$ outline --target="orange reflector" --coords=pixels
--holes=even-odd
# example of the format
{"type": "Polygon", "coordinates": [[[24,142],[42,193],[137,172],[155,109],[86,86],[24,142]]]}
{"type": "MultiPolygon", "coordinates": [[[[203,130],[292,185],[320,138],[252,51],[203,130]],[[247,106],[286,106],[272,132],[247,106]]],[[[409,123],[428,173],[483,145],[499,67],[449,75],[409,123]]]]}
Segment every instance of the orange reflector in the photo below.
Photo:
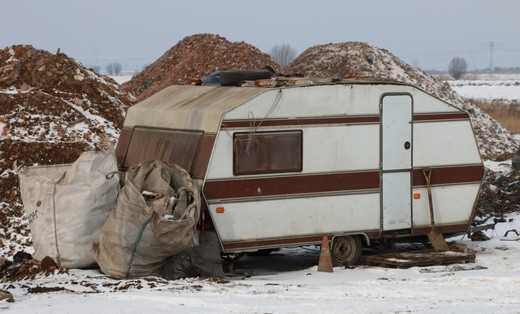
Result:
{"type": "Polygon", "coordinates": [[[421,198],[421,194],[419,193],[414,193],[413,196],[414,200],[415,198],[416,200],[421,198]]]}
{"type": "Polygon", "coordinates": [[[224,207],[217,207],[216,209],[216,213],[220,213],[218,214],[223,213],[224,213],[224,207]]]}

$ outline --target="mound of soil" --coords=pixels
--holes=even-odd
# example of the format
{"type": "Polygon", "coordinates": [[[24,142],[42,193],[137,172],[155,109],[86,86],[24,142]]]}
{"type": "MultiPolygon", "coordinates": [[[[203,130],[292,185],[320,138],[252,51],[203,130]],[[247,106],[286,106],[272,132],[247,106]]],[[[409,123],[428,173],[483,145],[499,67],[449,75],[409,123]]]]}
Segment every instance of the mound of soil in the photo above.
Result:
{"type": "Polygon", "coordinates": [[[485,179],[481,190],[477,207],[477,215],[482,217],[490,214],[497,215],[514,212],[520,212],[520,173],[512,171],[507,173],[495,172],[486,169],[485,179]]]}
{"type": "Polygon", "coordinates": [[[89,150],[113,149],[118,138],[127,107],[135,102],[135,98],[126,92],[113,80],[85,68],[74,60],[59,52],[55,54],[26,45],[16,45],[0,50],[0,235],[0,254],[9,256],[31,244],[28,226],[23,212],[15,166],[73,163],[82,152],[89,150]]]}
{"type": "MultiPolygon", "coordinates": [[[[31,46],[18,45],[6,48],[0,52],[0,113],[4,124],[10,119],[18,115],[22,111],[31,116],[40,114],[43,121],[28,121],[35,126],[55,117],[59,117],[65,128],[72,128],[76,125],[71,122],[79,123],[83,121],[93,126],[112,126],[108,122],[112,123],[114,127],[120,128],[123,122],[126,108],[135,101],[131,95],[127,93],[111,78],[97,74],[92,70],[87,69],[73,59],[69,58],[63,53],[52,54],[46,51],[36,49],[31,46]],[[96,121],[85,112],[102,117],[105,121],[96,121]]],[[[22,116],[22,122],[27,117],[22,116]]],[[[56,120],[51,121],[57,124],[56,120]]]]}
{"type": "Polygon", "coordinates": [[[58,267],[55,261],[51,257],[46,257],[40,261],[33,259],[31,255],[22,251],[18,251],[13,258],[13,263],[9,262],[4,268],[0,269],[0,282],[9,282],[18,281],[26,279],[33,279],[39,274],[47,276],[57,273],[67,273],[67,269],[58,267]]]}
{"type": "Polygon", "coordinates": [[[219,70],[242,70],[263,69],[268,65],[276,71],[280,71],[280,66],[267,55],[255,47],[244,42],[230,42],[226,38],[213,34],[197,34],[186,37],[168,50],[156,61],[123,85],[127,90],[132,92],[140,101],[148,97],[170,85],[179,84],[188,84],[190,80],[200,78],[219,70]]]}
{"type": "Polygon", "coordinates": [[[377,48],[365,43],[355,42],[345,42],[347,43],[328,44],[315,46],[306,50],[285,68],[285,72],[301,74],[316,78],[372,77],[383,80],[399,81],[414,85],[437,97],[446,101],[469,113],[472,119],[480,151],[484,159],[502,160],[511,158],[519,145],[512,136],[501,124],[454,92],[449,85],[407,64],[386,50],[377,48]]]}

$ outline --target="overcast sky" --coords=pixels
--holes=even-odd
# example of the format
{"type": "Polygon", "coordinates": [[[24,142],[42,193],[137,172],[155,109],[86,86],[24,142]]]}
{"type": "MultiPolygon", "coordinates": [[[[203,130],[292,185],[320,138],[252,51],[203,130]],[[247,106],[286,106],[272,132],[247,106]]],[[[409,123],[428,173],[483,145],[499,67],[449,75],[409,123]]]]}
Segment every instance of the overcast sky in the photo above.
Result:
{"type": "Polygon", "coordinates": [[[103,67],[110,62],[120,62],[126,71],[140,69],[143,65],[152,63],[167,50],[187,36],[199,33],[216,33],[232,41],[245,41],[268,53],[274,44],[288,43],[300,53],[310,47],[318,44],[360,41],[388,50],[410,64],[425,69],[445,69],[453,56],[465,57],[470,68],[487,68],[490,64],[490,42],[495,42],[493,64],[501,67],[520,66],[520,0],[361,0],[240,0],[186,0],[182,1],[166,0],[2,0],[0,15],[0,48],[17,44],[31,44],[37,48],[54,52],[58,49],[88,66],[97,65],[103,67]]]}

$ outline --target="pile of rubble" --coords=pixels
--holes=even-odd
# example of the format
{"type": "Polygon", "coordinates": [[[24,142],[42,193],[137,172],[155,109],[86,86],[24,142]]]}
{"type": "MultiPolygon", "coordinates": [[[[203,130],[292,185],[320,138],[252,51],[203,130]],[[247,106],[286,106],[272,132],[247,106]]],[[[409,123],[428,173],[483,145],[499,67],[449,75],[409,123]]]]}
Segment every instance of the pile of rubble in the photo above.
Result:
{"type": "Polygon", "coordinates": [[[516,212],[520,212],[520,173],[512,171],[506,172],[497,172],[486,169],[485,177],[477,206],[477,216],[484,217],[491,215],[502,215],[506,213],[516,212]]]}
{"type": "Polygon", "coordinates": [[[53,54],[27,45],[16,45],[0,50],[0,199],[0,255],[11,256],[18,250],[31,244],[26,219],[23,218],[23,209],[19,193],[18,179],[14,168],[22,165],[72,163],[84,151],[90,150],[113,149],[118,138],[127,107],[135,102],[135,98],[126,92],[113,80],[85,68],[74,60],[59,52],[53,54]]]}
{"type": "Polygon", "coordinates": [[[58,267],[57,263],[51,257],[46,257],[39,261],[32,258],[31,254],[21,251],[20,251],[13,255],[13,260],[12,262],[0,257],[0,280],[4,282],[10,282],[28,279],[33,279],[40,274],[47,276],[57,273],[67,273],[66,269],[62,267],[58,267]]]}
{"type": "MultiPolygon", "coordinates": [[[[498,223],[506,223],[511,221],[505,218],[507,213],[520,212],[520,172],[516,172],[511,169],[494,171],[486,169],[484,181],[477,203],[475,217],[472,223],[469,233],[472,240],[477,241],[486,241],[490,239],[484,232],[486,230],[495,230],[498,223]]],[[[519,236],[519,231],[516,229],[511,229],[501,236],[507,237],[510,232],[519,236]]]]}
{"type": "Polygon", "coordinates": [[[54,54],[28,46],[19,45],[6,48],[0,52],[0,101],[2,105],[0,116],[2,124],[2,140],[5,136],[15,139],[32,140],[52,142],[63,141],[70,141],[97,142],[94,138],[90,139],[86,137],[97,137],[98,142],[101,134],[105,134],[106,129],[119,129],[122,125],[126,109],[135,99],[110,78],[98,74],[91,70],[85,68],[74,60],[59,52],[54,54]],[[83,129],[88,129],[90,134],[79,133],[83,129]],[[26,132],[16,131],[24,127],[26,132]]]}
{"type": "Polygon", "coordinates": [[[171,48],[152,64],[124,84],[125,89],[131,92],[141,100],[146,98],[166,87],[175,84],[188,84],[192,80],[200,78],[219,70],[241,70],[264,69],[267,65],[276,71],[280,71],[280,66],[271,60],[270,56],[251,45],[244,42],[230,42],[226,38],[213,34],[197,34],[186,37],[171,48]]]}
{"type": "Polygon", "coordinates": [[[386,50],[377,48],[364,43],[354,42],[328,44],[315,46],[306,50],[284,69],[289,73],[296,73],[318,78],[343,78],[347,77],[356,78],[371,77],[377,79],[399,81],[411,84],[468,112],[472,118],[480,152],[484,159],[503,160],[511,158],[519,144],[502,125],[475,106],[466,101],[452,90],[450,86],[405,63],[386,50]]]}

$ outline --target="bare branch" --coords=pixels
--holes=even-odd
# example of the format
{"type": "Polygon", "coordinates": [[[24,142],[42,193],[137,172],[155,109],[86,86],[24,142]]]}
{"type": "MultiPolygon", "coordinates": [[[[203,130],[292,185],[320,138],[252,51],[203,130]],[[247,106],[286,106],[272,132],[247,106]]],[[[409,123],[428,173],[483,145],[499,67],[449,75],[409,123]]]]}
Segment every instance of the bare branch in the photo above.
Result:
{"type": "Polygon", "coordinates": [[[276,44],[270,51],[270,55],[273,60],[274,61],[278,63],[282,68],[285,67],[295,59],[297,54],[295,49],[288,44],[276,44]]]}
{"type": "Polygon", "coordinates": [[[451,61],[448,67],[448,71],[450,74],[454,79],[458,79],[462,77],[466,72],[467,74],[467,62],[462,58],[458,57],[454,57],[451,61]]]}

